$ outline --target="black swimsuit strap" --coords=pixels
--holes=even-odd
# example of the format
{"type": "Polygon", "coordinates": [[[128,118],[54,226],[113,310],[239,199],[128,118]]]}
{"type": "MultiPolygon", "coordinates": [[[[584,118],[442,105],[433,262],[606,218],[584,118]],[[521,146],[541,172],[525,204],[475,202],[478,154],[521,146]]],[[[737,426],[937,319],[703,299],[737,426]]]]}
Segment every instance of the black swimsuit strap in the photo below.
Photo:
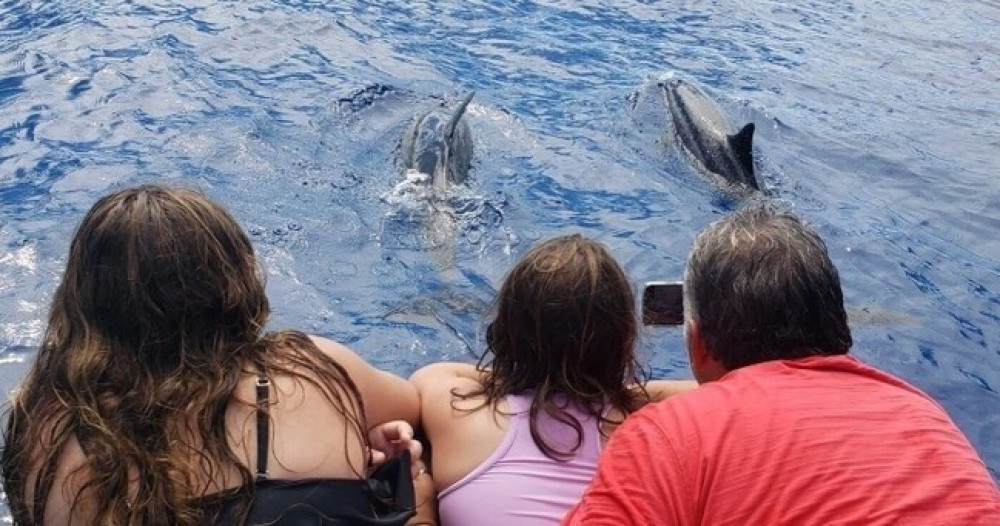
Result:
{"type": "Polygon", "coordinates": [[[263,480],[268,477],[267,470],[267,466],[269,454],[269,424],[270,382],[269,378],[265,374],[264,369],[262,365],[258,365],[259,374],[256,380],[257,446],[257,463],[256,476],[257,480],[263,480]]]}

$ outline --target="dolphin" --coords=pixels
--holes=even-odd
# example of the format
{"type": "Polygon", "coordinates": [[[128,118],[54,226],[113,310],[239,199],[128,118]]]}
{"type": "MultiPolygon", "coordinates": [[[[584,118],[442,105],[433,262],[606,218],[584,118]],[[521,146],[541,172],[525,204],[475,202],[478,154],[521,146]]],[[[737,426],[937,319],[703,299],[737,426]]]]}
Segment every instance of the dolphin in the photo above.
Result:
{"type": "Polygon", "coordinates": [[[755,177],[752,149],[752,140],[755,127],[753,123],[748,123],[737,131],[718,105],[699,88],[680,79],[672,79],[660,84],[665,99],[670,111],[676,132],[682,144],[689,154],[699,162],[705,171],[718,175],[728,182],[747,187],[753,190],[761,190],[755,177]]]}
{"type": "Polygon", "coordinates": [[[473,149],[471,134],[467,124],[462,117],[475,92],[471,92],[463,98],[455,110],[448,112],[444,111],[443,105],[418,115],[403,137],[402,146],[403,168],[415,170],[431,177],[431,183],[435,189],[443,189],[448,183],[461,184],[467,177],[470,166],[473,149]]]}

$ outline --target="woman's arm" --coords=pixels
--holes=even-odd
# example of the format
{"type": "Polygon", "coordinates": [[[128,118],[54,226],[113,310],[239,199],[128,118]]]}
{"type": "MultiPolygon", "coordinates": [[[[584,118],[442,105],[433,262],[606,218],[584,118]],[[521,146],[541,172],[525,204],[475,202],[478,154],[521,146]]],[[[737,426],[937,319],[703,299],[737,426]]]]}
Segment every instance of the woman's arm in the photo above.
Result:
{"type": "Polygon", "coordinates": [[[437,504],[437,493],[433,479],[431,475],[427,470],[422,461],[420,460],[417,474],[414,480],[415,500],[417,507],[417,514],[407,522],[407,526],[432,526],[437,525],[438,521],[437,504]]]}
{"type": "Polygon", "coordinates": [[[405,379],[390,372],[377,369],[344,345],[328,339],[313,336],[312,339],[317,346],[341,365],[348,373],[360,392],[369,427],[372,427],[393,420],[404,420],[416,428],[420,421],[420,401],[416,388],[405,379]]]}

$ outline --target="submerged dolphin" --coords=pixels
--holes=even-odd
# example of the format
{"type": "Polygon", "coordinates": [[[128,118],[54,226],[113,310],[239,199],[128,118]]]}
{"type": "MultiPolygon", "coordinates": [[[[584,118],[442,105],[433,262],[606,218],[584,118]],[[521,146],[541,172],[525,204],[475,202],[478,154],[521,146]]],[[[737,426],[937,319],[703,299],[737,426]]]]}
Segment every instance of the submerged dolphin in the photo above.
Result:
{"type": "Polygon", "coordinates": [[[474,96],[474,91],[465,97],[454,111],[447,113],[441,108],[435,108],[418,116],[402,138],[402,153],[404,168],[414,170],[430,176],[432,185],[436,188],[442,188],[448,183],[461,183],[466,179],[470,167],[473,148],[471,134],[468,126],[462,118],[468,105],[474,96]]]}
{"type": "Polygon", "coordinates": [[[737,131],[718,105],[700,89],[679,79],[673,79],[661,84],[663,95],[669,107],[676,132],[685,149],[698,160],[706,171],[716,174],[731,183],[744,185],[754,190],[760,190],[754,174],[754,166],[752,153],[753,123],[749,123],[737,131]]]}

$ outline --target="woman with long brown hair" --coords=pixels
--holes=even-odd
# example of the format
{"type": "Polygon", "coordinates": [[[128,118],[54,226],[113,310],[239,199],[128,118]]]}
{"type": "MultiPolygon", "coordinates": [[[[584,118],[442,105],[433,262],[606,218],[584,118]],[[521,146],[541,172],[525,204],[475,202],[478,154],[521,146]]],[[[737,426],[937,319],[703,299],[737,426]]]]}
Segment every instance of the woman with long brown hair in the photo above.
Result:
{"type": "Polygon", "coordinates": [[[410,379],[420,391],[423,428],[430,442],[435,486],[439,493],[439,512],[442,524],[556,524],[575,503],[594,474],[602,445],[624,417],[649,402],[697,386],[693,381],[643,381],[634,353],[638,332],[634,293],[623,270],[602,245],[578,235],[553,238],[532,249],[509,271],[496,297],[495,313],[486,333],[486,349],[478,365],[455,363],[432,364],[416,372],[410,379]]]}
{"type": "Polygon", "coordinates": [[[387,485],[372,483],[373,454],[381,459],[404,449],[419,456],[419,444],[410,440],[420,407],[414,387],[401,378],[374,368],[342,344],[294,331],[265,332],[270,307],[251,241],[225,209],[198,192],[153,186],[121,190],[99,200],[85,216],[73,238],[64,276],[54,296],[44,337],[32,368],[13,397],[4,436],[2,474],[9,505],[16,524],[185,524],[267,522],[310,516],[314,525],[325,521],[401,523],[414,512],[409,465],[398,471],[402,494],[375,491],[387,485]]]}

